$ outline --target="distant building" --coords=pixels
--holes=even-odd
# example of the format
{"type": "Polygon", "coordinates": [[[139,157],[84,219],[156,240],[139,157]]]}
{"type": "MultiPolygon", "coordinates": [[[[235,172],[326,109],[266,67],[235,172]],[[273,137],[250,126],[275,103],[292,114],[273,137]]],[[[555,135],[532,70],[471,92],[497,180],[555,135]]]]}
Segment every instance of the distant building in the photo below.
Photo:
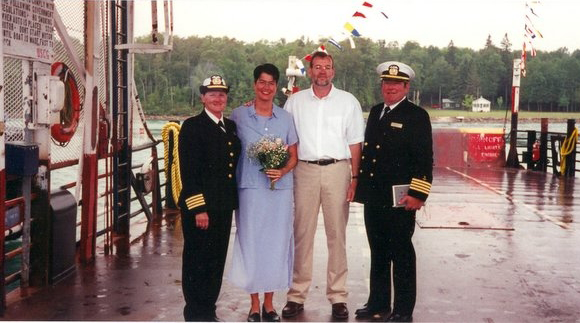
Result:
{"type": "Polygon", "coordinates": [[[490,112],[491,110],[491,102],[488,100],[482,97],[480,97],[472,102],[472,111],[475,112],[490,112]]]}
{"type": "Polygon", "coordinates": [[[442,98],[442,109],[460,109],[461,106],[459,102],[453,101],[454,100],[444,98],[443,100],[442,98]]]}

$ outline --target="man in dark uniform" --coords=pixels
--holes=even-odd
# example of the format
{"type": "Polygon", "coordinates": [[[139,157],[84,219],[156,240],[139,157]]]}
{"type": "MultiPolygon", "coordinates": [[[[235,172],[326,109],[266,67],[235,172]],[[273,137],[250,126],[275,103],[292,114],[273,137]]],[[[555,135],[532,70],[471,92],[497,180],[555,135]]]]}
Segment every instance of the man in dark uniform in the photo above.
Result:
{"type": "Polygon", "coordinates": [[[415,73],[408,65],[398,62],[385,62],[376,67],[381,79],[381,89],[384,101],[371,109],[366,128],[358,184],[354,200],[364,204],[365,226],[371,252],[370,289],[368,300],[364,307],[355,312],[357,318],[385,319],[391,322],[411,322],[416,299],[416,258],[411,238],[414,232],[416,211],[422,207],[428,196],[431,189],[433,156],[431,123],[427,112],[407,99],[411,80],[415,77],[415,73]],[[393,202],[393,185],[410,185],[406,194],[398,202],[393,202]],[[393,306],[391,309],[391,273],[393,280],[393,306]]]}
{"type": "Polygon", "coordinates": [[[229,241],[233,210],[238,207],[238,199],[235,172],[242,144],[236,134],[236,126],[234,122],[224,117],[223,112],[227,104],[227,95],[229,88],[221,76],[215,75],[203,81],[200,87],[201,99],[205,108],[200,114],[186,119],[180,129],[178,143],[180,172],[182,187],[179,202],[181,211],[184,242],[182,276],[182,286],[185,300],[184,317],[186,321],[219,321],[216,315],[216,302],[220,291],[229,241]]]}

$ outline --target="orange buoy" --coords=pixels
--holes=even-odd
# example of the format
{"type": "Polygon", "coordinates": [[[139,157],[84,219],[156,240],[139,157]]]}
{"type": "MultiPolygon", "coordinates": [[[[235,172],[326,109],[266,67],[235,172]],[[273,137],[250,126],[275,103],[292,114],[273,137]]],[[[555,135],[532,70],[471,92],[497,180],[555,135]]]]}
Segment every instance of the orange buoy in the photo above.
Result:
{"type": "Polygon", "coordinates": [[[51,136],[59,145],[64,146],[69,142],[75,133],[79,123],[81,106],[78,86],[71,70],[62,62],[54,62],[51,67],[51,74],[60,78],[60,80],[64,82],[65,88],[65,101],[63,109],[60,112],[60,118],[59,122],[51,126],[51,136]]]}

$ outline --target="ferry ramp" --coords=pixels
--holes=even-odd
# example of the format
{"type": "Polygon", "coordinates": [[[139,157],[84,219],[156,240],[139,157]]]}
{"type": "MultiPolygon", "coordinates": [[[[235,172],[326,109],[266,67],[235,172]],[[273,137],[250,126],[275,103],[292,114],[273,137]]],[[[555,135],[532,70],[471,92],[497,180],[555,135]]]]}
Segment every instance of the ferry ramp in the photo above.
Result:
{"type": "MultiPolygon", "coordinates": [[[[418,323],[580,323],[580,235],[577,224],[580,219],[580,199],[575,194],[580,186],[578,179],[566,179],[532,171],[498,168],[485,169],[436,167],[431,195],[425,208],[419,211],[414,239],[417,255],[418,293],[414,321],[418,323]]],[[[2,321],[159,322],[182,322],[181,259],[183,241],[179,216],[175,211],[167,211],[164,218],[149,226],[143,226],[145,233],[129,241],[117,240],[113,254],[105,256],[101,250],[93,264],[77,265],[75,273],[53,286],[34,291],[24,298],[16,290],[8,295],[8,305],[2,321]]],[[[355,318],[354,311],[365,303],[368,295],[369,255],[361,204],[352,204],[347,239],[349,267],[348,285],[350,318],[344,322],[363,323],[355,318]]],[[[315,247],[315,265],[313,283],[303,313],[284,322],[332,323],[331,308],[325,296],[326,246],[323,226],[320,220],[315,247]]],[[[249,297],[225,278],[216,313],[225,322],[245,322],[249,308],[249,297]]],[[[275,305],[280,313],[286,301],[284,292],[276,292],[275,305]]],[[[235,232],[234,227],[231,234],[231,245],[235,232]]]]}

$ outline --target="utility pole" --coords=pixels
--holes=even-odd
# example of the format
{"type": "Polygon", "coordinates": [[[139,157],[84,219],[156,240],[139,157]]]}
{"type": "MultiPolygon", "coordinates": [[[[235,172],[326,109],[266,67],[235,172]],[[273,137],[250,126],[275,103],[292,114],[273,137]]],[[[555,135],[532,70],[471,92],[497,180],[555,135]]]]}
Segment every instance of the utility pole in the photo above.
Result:
{"type": "Polygon", "coordinates": [[[511,122],[510,143],[510,147],[506,163],[506,167],[516,168],[520,167],[517,151],[517,125],[518,121],[519,101],[519,95],[521,72],[521,59],[517,58],[519,59],[514,59],[513,71],[512,90],[512,113],[511,122]]]}

